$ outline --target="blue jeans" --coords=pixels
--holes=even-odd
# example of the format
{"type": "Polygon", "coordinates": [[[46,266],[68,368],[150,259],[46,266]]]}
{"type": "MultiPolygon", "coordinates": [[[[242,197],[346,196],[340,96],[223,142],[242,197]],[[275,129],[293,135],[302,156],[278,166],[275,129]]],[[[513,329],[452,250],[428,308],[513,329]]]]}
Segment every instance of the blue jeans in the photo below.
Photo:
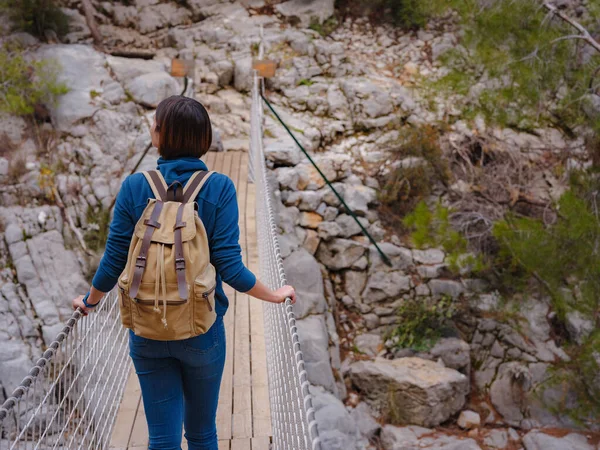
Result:
{"type": "Polygon", "coordinates": [[[140,383],[149,433],[149,450],[180,450],[182,438],[182,423],[185,427],[185,434],[189,450],[218,450],[216,423],[216,417],[220,386],[225,360],[226,347],[224,326],[222,317],[218,317],[215,323],[206,334],[180,341],[156,341],[137,336],[131,330],[129,336],[130,352],[140,383]]]}

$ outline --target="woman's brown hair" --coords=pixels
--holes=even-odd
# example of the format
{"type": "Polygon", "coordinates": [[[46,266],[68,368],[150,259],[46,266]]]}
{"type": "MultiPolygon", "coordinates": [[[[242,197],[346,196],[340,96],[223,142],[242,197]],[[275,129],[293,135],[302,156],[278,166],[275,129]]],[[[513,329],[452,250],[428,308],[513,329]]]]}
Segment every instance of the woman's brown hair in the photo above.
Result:
{"type": "Polygon", "coordinates": [[[212,142],[212,127],[208,113],[202,104],[191,98],[180,96],[171,96],[160,103],[157,108],[155,117],[156,125],[155,131],[160,135],[158,149],[161,156],[166,159],[173,159],[187,156],[201,158],[209,149],[212,142]]]}

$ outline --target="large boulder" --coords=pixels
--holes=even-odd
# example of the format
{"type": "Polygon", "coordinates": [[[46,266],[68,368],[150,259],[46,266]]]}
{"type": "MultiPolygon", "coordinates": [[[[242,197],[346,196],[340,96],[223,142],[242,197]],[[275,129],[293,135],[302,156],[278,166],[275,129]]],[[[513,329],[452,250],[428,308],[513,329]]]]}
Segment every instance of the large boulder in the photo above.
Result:
{"type": "Polygon", "coordinates": [[[151,108],[156,108],[161,101],[171,96],[180,94],[181,89],[178,83],[172,76],[165,72],[155,72],[141,75],[135,78],[126,84],[126,88],[134,100],[138,103],[151,108]]]}
{"type": "Polygon", "coordinates": [[[296,288],[296,291],[298,300],[294,306],[294,310],[297,319],[301,319],[311,314],[320,314],[324,313],[327,307],[324,293],[323,280],[320,267],[315,258],[307,251],[303,247],[295,251],[288,257],[284,261],[284,267],[288,283],[296,288]]]}
{"type": "Polygon", "coordinates": [[[317,23],[321,24],[334,14],[334,0],[290,0],[275,6],[276,11],[280,14],[285,17],[293,23],[296,23],[303,27],[307,27],[313,23],[317,23]]]}
{"type": "Polygon", "coordinates": [[[105,65],[106,57],[89,46],[76,44],[77,45],[44,45],[35,54],[35,58],[55,60],[59,67],[59,73],[57,80],[68,86],[69,92],[59,97],[58,102],[51,107],[51,114],[54,125],[59,131],[68,131],[71,126],[84,119],[91,117],[96,111],[100,109],[100,105],[92,102],[91,93],[95,90],[100,91],[104,85],[114,83],[105,65]]]}
{"type": "Polygon", "coordinates": [[[452,369],[441,367],[434,362],[418,358],[404,358],[393,360],[378,358],[373,361],[360,361],[351,365],[349,371],[352,382],[362,393],[366,401],[389,421],[395,424],[414,424],[424,426],[436,426],[447,420],[464,406],[466,397],[469,392],[469,379],[464,375],[452,369]]]}
{"type": "Polygon", "coordinates": [[[539,430],[533,430],[523,437],[523,444],[526,450],[595,450],[594,446],[590,444],[585,436],[573,433],[567,435],[562,437],[559,437],[546,434],[539,430]]]}
{"type": "Polygon", "coordinates": [[[323,315],[313,315],[296,321],[297,328],[303,354],[308,380],[313,384],[321,386],[331,392],[336,392],[337,390],[333,374],[330,363],[329,344],[329,337],[325,320],[323,315]]]}
{"type": "Polygon", "coordinates": [[[121,83],[125,83],[141,75],[151,73],[162,72],[166,72],[167,68],[163,62],[158,60],[147,60],[132,58],[109,56],[106,57],[106,62],[116,77],[121,83]]]}

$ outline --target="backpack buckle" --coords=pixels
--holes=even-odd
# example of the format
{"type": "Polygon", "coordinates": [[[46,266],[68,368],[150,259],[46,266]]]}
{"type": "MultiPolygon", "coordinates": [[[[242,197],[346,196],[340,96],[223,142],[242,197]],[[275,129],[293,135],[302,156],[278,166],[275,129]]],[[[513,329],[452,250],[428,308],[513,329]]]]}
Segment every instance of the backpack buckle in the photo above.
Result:
{"type": "Polygon", "coordinates": [[[177,258],[175,261],[175,266],[176,270],[185,270],[185,259],[183,258],[177,258]]]}
{"type": "Polygon", "coordinates": [[[136,267],[144,269],[146,266],[146,257],[142,256],[138,256],[136,259],[136,267]]]}
{"type": "Polygon", "coordinates": [[[174,227],[174,230],[180,229],[186,227],[187,223],[182,221],[183,222],[177,222],[174,227]]]}

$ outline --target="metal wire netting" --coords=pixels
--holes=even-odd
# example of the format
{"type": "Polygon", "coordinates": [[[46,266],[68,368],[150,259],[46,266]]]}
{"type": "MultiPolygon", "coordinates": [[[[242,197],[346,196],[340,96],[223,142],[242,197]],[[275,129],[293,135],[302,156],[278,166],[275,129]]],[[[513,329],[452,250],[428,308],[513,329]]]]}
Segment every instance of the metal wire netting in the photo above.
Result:
{"type": "Polygon", "coordinates": [[[0,408],[0,450],[59,449],[90,449],[99,450],[108,449],[111,435],[130,365],[127,344],[127,333],[121,324],[116,294],[110,293],[96,311],[83,320],[77,310],[68,321],[63,329],[21,383],[0,408]]]}
{"type": "MultiPolygon", "coordinates": [[[[297,330],[292,303],[288,300],[283,304],[265,304],[264,311],[266,347],[268,366],[269,386],[274,450],[321,450],[315,416],[297,330]]],[[[261,80],[255,75],[252,101],[250,153],[252,170],[251,174],[256,187],[258,201],[256,207],[258,242],[261,279],[273,289],[287,284],[277,237],[277,226],[275,222],[270,189],[268,183],[262,142],[263,109],[260,94],[261,80]]]]}

